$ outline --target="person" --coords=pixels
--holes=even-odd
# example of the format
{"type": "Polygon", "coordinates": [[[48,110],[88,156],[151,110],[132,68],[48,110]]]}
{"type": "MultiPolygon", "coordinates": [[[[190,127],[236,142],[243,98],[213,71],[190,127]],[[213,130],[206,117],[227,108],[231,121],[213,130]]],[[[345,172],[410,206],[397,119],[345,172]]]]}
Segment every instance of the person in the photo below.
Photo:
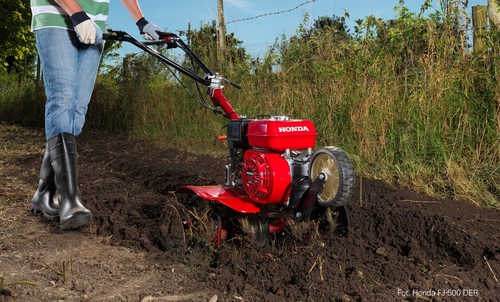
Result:
{"type": "MultiPolygon", "coordinates": [[[[77,152],[76,139],[82,132],[101,57],[104,47],[102,36],[109,10],[109,0],[31,0],[32,22],[32,30],[35,34],[36,44],[41,64],[46,96],[45,113],[45,127],[46,145],[40,169],[40,178],[29,208],[33,213],[42,214],[50,219],[59,219],[61,229],[75,229],[90,224],[92,220],[92,213],[82,204],[77,177],[77,152]]],[[[120,0],[138,26],[139,31],[146,40],[158,40],[158,31],[163,31],[158,26],[146,20],[141,10],[138,0],[120,0]]]]}

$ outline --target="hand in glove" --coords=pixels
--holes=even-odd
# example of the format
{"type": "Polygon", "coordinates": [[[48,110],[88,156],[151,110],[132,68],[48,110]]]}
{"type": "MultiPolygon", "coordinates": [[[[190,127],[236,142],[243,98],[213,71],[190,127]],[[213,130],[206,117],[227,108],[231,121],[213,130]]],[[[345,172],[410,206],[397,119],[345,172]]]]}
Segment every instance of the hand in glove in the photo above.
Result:
{"type": "Polygon", "coordinates": [[[102,39],[102,31],[98,27],[88,16],[84,11],[80,11],[70,16],[73,24],[74,29],[80,42],[86,44],[93,44],[98,40],[102,39]]]}
{"type": "Polygon", "coordinates": [[[147,21],[143,16],[142,18],[137,21],[136,24],[138,27],[141,35],[147,40],[159,40],[159,36],[157,32],[157,31],[161,32],[165,31],[156,25],[147,21]]]}

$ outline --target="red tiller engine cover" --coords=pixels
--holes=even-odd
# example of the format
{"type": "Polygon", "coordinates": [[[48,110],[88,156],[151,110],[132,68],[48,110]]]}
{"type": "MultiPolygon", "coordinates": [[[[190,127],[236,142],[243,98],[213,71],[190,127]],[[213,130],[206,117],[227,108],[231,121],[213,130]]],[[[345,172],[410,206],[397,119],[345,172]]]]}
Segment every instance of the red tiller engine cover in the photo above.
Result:
{"type": "Polygon", "coordinates": [[[248,125],[247,135],[250,147],[267,148],[278,152],[282,152],[287,149],[300,150],[310,148],[314,148],[317,133],[316,133],[314,125],[310,120],[298,120],[279,117],[280,118],[274,118],[251,121],[248,125]]]}
{"type": "Polygon", "coordinates": [[[282,157],[280,153],[274,152],[262,152],[255,149],[251,149],[244,152],[244,161],[242,169],[242,179],[243,187],[245,191],[253,201],[263,204],[276,204],[284,201],[287,189],[291,182],[291,174],[288,162],[282,157]]]}

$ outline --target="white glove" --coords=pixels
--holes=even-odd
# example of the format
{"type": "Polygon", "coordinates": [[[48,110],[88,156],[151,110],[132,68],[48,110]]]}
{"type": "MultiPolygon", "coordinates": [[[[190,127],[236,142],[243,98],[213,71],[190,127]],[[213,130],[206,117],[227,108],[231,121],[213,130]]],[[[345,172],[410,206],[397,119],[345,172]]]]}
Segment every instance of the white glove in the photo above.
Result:
{"type": "Polygon", "coordinates": [[[157,31],[161,32],[165,31],[163,29],[154,24],[149,22],[143,17],[136,22],[136,24],[138,27],[141,35],[147,40],[159,40],[159,36],[157,32],[157,31]]]}
{"type": "Polygon", "coordinates": [[[93,21],[89,19],[81,23],[74,27],[74,29],[80,41],[81,42],[85,44],[94,44],[96,39],[96,29],[93,21]]]}
{"type": "Polygon", "coordinates": [[[102,36],[102,32],[98,26],[91,20],[85,12],[81,11],[71,15],[71,19],[73,23],[74,29],[80,42],[86,44],[95,44],[96,40],[99,40],[102,36]]]}

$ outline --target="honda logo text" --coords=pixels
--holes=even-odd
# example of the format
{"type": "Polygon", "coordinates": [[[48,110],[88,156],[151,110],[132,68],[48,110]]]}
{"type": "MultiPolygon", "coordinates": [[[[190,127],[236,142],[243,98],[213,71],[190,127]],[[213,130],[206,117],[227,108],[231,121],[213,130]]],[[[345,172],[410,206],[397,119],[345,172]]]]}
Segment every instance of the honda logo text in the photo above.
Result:
{"type": "Polygon", "coordinates": [[[309,131],[308,127],[306,126],[291,126],[287,127],[278,127],[278,131],[281,132],[298,132],[309,131]]]}

